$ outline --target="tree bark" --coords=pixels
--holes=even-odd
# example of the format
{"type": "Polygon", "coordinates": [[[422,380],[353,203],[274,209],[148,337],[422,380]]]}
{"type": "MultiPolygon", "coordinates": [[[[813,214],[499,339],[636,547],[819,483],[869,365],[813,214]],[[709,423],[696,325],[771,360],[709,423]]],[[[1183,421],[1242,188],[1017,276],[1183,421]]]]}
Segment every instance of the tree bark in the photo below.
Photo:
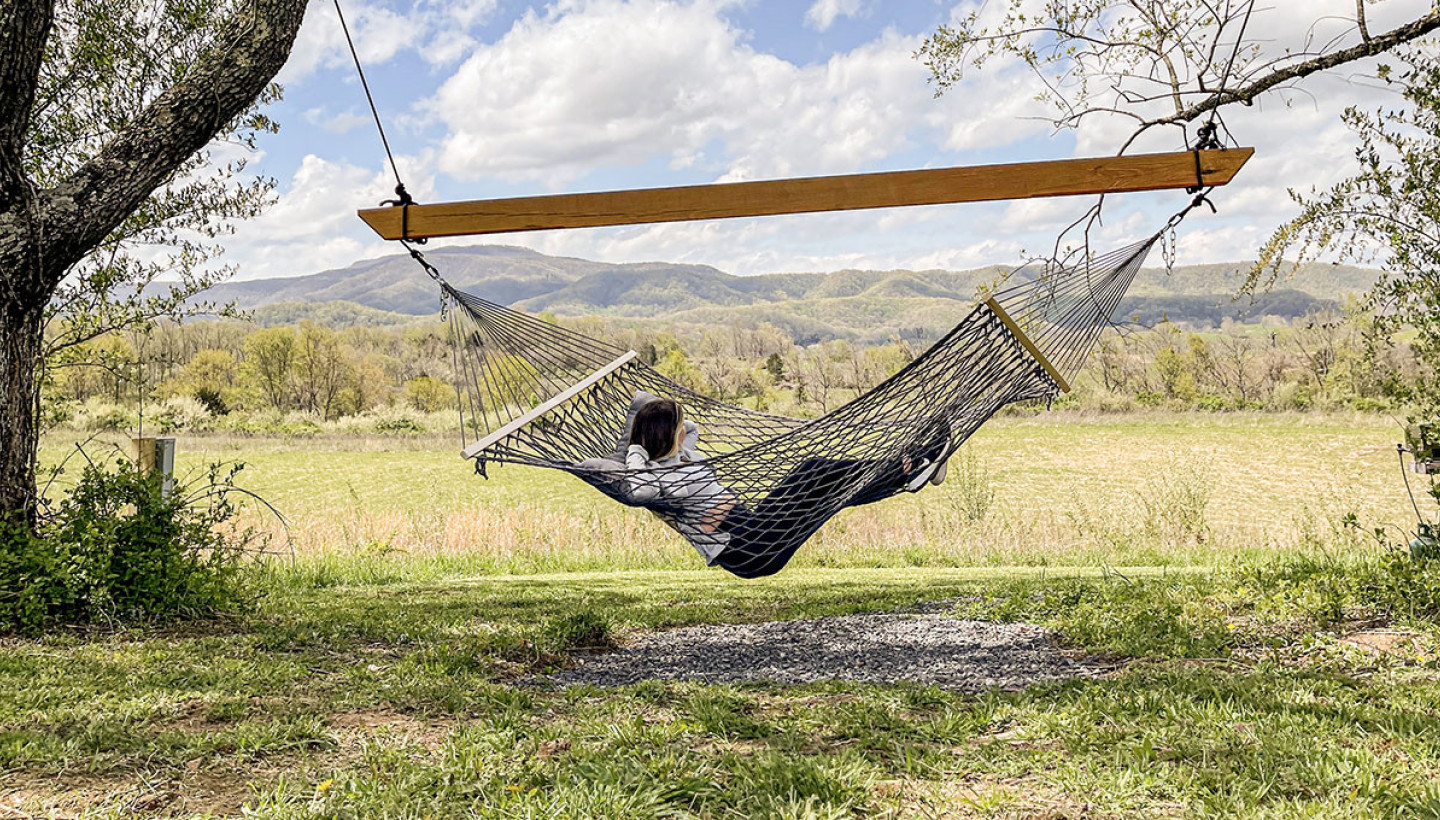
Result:
{"type": "MultiPolygon", "coordinates": [[[[38,408],[37,367],[41,350],[43,303],[26,306],[11,302],[0,307],[0,526],[17,524],[28,527],[34,524],[37,500],[36,475],[36,458],[38,443],[38,408]]],[[[8,276],[12,271],[0,269],[0,274],[8,276]]]]}
{"type": "Polygon", "coordinates": [[[10,188],[9,207],[0,211],[0,529],[11,526],[33,527],[37,510],[36,464],[39,430],[38,407],[38,372],[43,346],[44,309],[50,293],[40,285],[43,279],[40,228],[36,215],[38,208],[32,188],[10,188]]]}

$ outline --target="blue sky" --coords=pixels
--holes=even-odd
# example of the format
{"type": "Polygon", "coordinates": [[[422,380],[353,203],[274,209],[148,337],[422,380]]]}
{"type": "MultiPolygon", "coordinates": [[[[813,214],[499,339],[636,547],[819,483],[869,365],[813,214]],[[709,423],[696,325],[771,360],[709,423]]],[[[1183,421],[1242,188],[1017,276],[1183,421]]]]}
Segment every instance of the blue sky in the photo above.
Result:
{"type": "MultiPolygon", "coordinates": [[[[1109,154],[1124,138],[1121,122],[1097,123],[1082,133],[1051,131],[1030,72],[1015,63],[993,63],[938,100],[913,52],[935,27],[979,5],[931,0],[560,0],[547,4],[503,0],[341,0],[407,183],[420,202],[1109,154]]],[[[703,262],[737,274],[865,268],[957,268],[1020,262],[1024,253],[1047,249],[1056,232],[1088,206],[1088,200],[1070,199],[770,218],[447,240],[447,244],[500,243],[607,261],[703,262]]],[[[290,62],[280,76],[287,95],[272,111],[283,131],[265,140],[251,167],[278,180],[280,201],[267,215],[240,227],[226,255],[243,279],[307,274],[395,251],[371,235],[353,213],[390,195],[391,179],[329,0],[313,2],[290,62]]],[[[1181,262],[1230,261],[1246,257],[1291,210],[1284,189],[1328,184],[1345,171],[1352,140],[1337,116],[1347,104],[1369,104],[1375,93],[1361,72],[1307,82],[1301,91],[1269,98],[1231,121],[1240,139],[1260,150],[1239,181],[1217,197],[1222,215],[1189,221],[1181,243],[1181,262]]],[[[1353,12],[1353,0],[1283,0],[1258,12],[1252,26],[1276,48],[1303,40],[1309,23],[1333,5],[1336,16],[1353,12]]],[[[1131,195],[1112,208],[1101,239],[1120,243],[1153,231],[1185,198],[1182,192],[1131,195]]],[[[1386,0],[1372,9],[1371,30],[1424,6],[1425,0],[1386,0]]],[[[1179,136],[1168,133],[1146,149],[1180,149],[1179,136]]]]}

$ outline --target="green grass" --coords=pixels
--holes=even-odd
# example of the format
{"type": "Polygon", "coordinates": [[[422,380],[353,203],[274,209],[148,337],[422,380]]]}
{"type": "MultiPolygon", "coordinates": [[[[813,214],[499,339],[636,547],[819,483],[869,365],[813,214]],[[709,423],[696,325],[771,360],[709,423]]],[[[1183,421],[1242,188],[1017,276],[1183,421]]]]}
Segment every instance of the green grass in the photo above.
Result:
{"type": "MultiPolygon", "coordinates": [[[[1114,418],[1001,419],[977,436],[970,478],[835,520],[781,576],[752,583],[697,568],[694,553],[666,529],[555,474],[505,468],[483,483],[435,439],[182,439],[182,466],[228,457],[249,462],[250,485],[287,513],[296,556],[268,563],[256,578],[264,593],[253,613],[230,621],[0,641],[0,805],[65,816],[466,817],[1440,817],[1440,569],[1390,561],[1334,523],[1351,511],[1365,521],[1403,521],[1389,423],[1371,416],[1150,416],[1114,418]],[[534,682],[586,652],[644,630],[911,608],[951,600],[958,616],[1046,624],[1069,648],[1113,663],[1112,676],[973,696],[910,684],[714,685],[652,682],[616,689],[547,687],[534,682]]],[[[45,457],[55,460],[67,445],[52,440],[45,457]]]]}
{"type": "MultiPolygon", "coordinates": [[[[601,817],[1098,816],[1437,816],[1440,812],[1440,677],[1433,660],[1436,632],[1421,624],[1404,653],[1364,654],[1339,639],[1349,628],[1245,582],[1283,577],[1230,571],[796,570],[764,583],[737,583],[710,572],[595,573],[305,588],[304,580],[277,573],[257,614],[233,623],[6,642],[0,660],[0,792],[32,809],[44,804],[106,816],[249,811],[264,817],[601,817]],[[1109,679],[1044,685],[1016,694],[965,695],[914,685],[715,686],[653,682],[617,689],[536,687],[527,679],[566,664],[579,647],[641,629],[901,609],[954,598],[966,614],[1045,621],[1075,647],[1133,659],[1109,679]]],[[[1330,596],[1346,567],[1336,564],[1290,575],[1302,588],[1330,596]]]]}

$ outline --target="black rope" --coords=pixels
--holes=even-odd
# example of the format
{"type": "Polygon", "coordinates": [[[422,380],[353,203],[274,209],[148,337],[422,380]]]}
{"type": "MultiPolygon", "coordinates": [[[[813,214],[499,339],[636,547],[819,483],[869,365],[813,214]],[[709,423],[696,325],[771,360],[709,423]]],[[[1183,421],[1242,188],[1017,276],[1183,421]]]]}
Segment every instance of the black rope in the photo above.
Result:
{"type": "MultiPolygon", "coordinates": [[[[819,418],[806,420],[776,416],[721,402],[676,383],[635,358],[620,362],[625,350],[452,288],[454,337],[462,342],[457,376],[469,400],[460,403],[477,435],[492,434],[546,403],[550,408],[478,452],[477,470],[494,463],[516,463],[568,471],[617,501],[651,510],[710,558],[723,545],[721,565],[745,577],[772,573],[829,518],[845,508],[923,487],[925,467],[937,465],[1002,407],[1013,402],[1054,399],[1061,383],[1078,372],[1155,242],[1153,237],[1109,253],[1081,258],[993,293],[1001,312],[977,305],[943,338],[881,384],[819,418]],[[642,392],[679,401],[701,430],[692,461],[673,467],[628,471],[621,462],[628,444],[624,424],[633,399],[642,392]],[[704,494],[714,490],[734,503],[717,530],[704,494]],[[661,485],[681,488],[677,493],[641,498],[636,490],[661,485]]],[[[412,247],[415,258],[439,282],[439,273],[412,247]]]]}
{"type": "Polygon", "coordinates": [[[390,200],[384,200],[379,204],[402,207],[402,239],[424,244],[425,240],[421,238],[411,239],[408,233],[408,207],[416,202],[406,188],[391,148],[376,104],[368,84],[358,52],[341,9],[340,0],[334,0],[334,6],[345,38],[383,147],[397,184],[394,190],[397,198],[390,200]]]}

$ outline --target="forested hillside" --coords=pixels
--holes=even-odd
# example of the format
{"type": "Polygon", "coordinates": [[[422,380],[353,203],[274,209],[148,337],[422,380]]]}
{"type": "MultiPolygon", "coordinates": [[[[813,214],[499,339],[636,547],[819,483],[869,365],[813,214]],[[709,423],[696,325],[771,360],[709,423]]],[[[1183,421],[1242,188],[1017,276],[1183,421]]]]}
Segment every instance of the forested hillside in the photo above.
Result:
{"type": "MultiPolygon", "coordinates": [[[[1009,270],[998,265],[968,271],[846,270],[830,273],[784,273],[739,277],[706,266],[663,263],[610,264],[543,254],[506,245],[433,248],[426,253],[454,286],[533,313],[549,312],[559,316],[599,316],[695,325],[776,326],[801,344],[830,339],[877,343],[896,336],[915,342],[934,339],[954,324],[980,287],[1000,280],[1009,270]]],[[[434,285],[408,257],[396,255],[307,276],[227,283],[208,294],[209,299],[255,310],[258,322],[283,325],[307,319],[335,327],[401,325],[438,311],[438,297],[434,285]]],[[[1233,299],[1247,266],[1242,263],[1145,269],[1120,313],[1150,324],[1163,318],[1200,327],[1217,327],[1224,319],[1257,320],[1269,315],[1287,320],[1335,306],[1345,294],[1364,292],[1376,278],[1374,270],[1314,263],[1256,299],[1233,299]]]]}

